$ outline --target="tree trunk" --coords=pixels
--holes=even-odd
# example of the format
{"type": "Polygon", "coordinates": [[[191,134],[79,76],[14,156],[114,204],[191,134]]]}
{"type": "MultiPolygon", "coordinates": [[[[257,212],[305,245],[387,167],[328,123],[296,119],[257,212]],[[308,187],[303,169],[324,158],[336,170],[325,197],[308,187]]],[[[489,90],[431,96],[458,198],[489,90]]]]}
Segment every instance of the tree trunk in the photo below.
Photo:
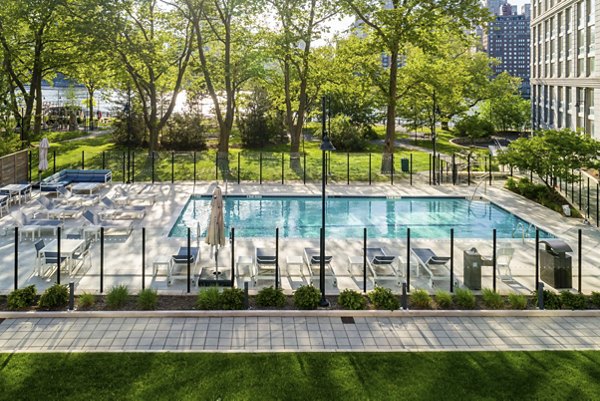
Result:
{"type": "Polygon", "coordinates": [[[441,123],[441,128],[444,130],[448,131],[450,130],[449,127],[449,121],[446,120],[442,120],[441,123]]]}
{"type": "Polygon", "coordinates": [[[89,103],[88,102],[89,118],[89,130],[92,131],[94,130],[94,109],[93,105],[94,99],[94,95],[95,91],[93,87],[88,87],[89,103]]]}
{"type": "Polygon", "coordinates": [[[396,137],[395,126],[397,86],[397,76],[398,68],[397,64],[398,58],[398,46],[395,46],[390,55],[390,75],[388,92],[387,118],[386,125],[386,135],[382,158],[381,173],[389,172],[393,169],[392,162],[392,155],[395,149],[395,141],[396,137]]]}

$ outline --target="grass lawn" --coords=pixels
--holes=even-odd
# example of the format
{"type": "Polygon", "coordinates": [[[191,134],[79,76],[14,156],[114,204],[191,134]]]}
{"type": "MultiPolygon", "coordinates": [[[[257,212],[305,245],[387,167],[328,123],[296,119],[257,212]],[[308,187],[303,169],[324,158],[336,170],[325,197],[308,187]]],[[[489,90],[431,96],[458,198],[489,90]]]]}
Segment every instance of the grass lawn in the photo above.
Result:
{"type": "Polygon", "coordinates": [[[92,354],[85,353],[39,354],[1,354],[0,400],[28,399],[51,400],[189,400],[193,399],[212,400],[402,400],[586,400],[597,399],[600,392],[600,352],[489,352],[481,353],[459,352],[453,353],[433,352],[429,353],[291,353],[257,354],[118,353],[92,354]]]}

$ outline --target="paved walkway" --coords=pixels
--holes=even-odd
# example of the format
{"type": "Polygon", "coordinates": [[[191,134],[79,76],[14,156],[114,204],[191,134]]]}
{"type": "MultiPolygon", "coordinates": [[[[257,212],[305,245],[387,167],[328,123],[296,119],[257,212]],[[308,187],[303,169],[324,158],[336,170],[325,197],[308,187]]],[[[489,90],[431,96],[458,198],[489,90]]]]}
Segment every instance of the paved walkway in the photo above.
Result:
{"type": "Polygon", "coordinates": [[[236,352],[359,351],[497,351],[520,350],[600,350],[600,319],[589,317],[429,317],[354,318],[354,322],[344,322],[338,317],[254,317],[152,318],[51,318],[7,319],[0,323],[0,352],[66,352],[77,351],[112,352],[127,351],[134,352],[151,351],[236,352]]]}

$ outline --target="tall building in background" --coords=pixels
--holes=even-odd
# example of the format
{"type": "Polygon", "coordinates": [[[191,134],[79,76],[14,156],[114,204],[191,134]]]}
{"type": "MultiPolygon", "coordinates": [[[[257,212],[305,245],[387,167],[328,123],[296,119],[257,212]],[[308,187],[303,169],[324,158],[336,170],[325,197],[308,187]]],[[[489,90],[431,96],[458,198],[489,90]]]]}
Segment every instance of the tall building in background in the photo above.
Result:
{"type": "Polygon", "coordinates": [[[530,96],[530,20],[525,14],[517,15],[513,7],[507,3],[503,3],[500,8],[502,15],[498,15],[488,26],[483,38],[483,46],[485,51],[491,56],[499,60],[500,64],[494,67],[494,73],[498,74],[505,71],[511,75],[522,79],[521,91],[523,98],[529,98],[530,96]]]}
{"type": "Polygon", "coordinates": [[[495,15],[499,15],[501,14],[500,10],[503,5],[507,3],[507,0],[486,0],[486,7],[491,14],[495,15]]]}
{"type": "Polygon", "coordinates": [[[594,123],[594,115],[600,113],[594,109],[600,105],[600,75],[595,63],[595,57],[598,51],[595,42],[599,40],[595,28],[595,9],[599,6],[600,0],[534,0],[532,11],[531,33],[532,41],[531,81],[532,85],[532,116],[534,129],[546,128],[582,130],[600,141],[600,126],[594,123]]]}

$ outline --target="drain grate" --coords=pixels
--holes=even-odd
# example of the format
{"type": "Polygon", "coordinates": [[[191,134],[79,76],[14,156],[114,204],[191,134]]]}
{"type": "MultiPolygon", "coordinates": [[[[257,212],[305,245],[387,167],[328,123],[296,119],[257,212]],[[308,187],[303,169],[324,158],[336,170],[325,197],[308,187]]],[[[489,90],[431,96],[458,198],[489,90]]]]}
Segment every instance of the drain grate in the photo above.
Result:
{"type": "Polygon", "coordinates": [[[355,321],[353,317],[341,317],[341,320],[343,324],[355,324],[355,321]]]}

